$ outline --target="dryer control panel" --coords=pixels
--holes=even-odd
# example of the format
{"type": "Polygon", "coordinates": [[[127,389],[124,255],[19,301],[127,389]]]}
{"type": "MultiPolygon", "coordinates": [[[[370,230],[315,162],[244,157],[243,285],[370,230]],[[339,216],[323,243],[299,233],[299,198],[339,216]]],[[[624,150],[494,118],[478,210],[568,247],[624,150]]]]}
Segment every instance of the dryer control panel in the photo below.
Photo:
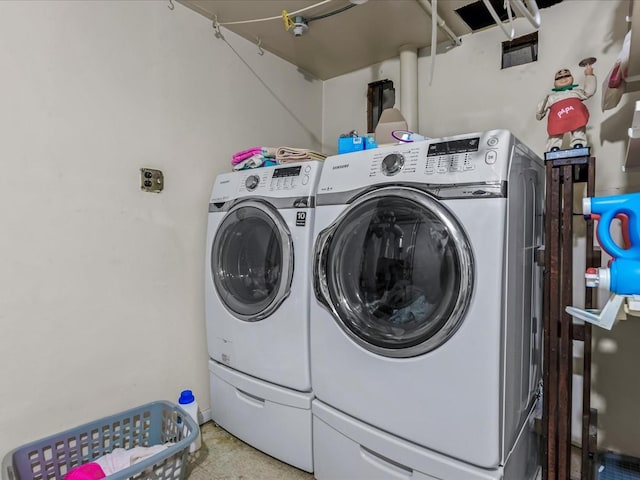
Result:
{"type": "Polygon", "coordinates": [[[490,131],[395,145],[330,157],[326,159],[322,176],[318,186],[318,194],[349,191],[374,184],[415,182],[437,185],[463,185],[489,183],[498,185],[507,180],[510,166],[514,161],[520,161],[524,158],[541,163],[541,159],[507,130],[494,130],[490,131]]]}
{"type": "Polygon", "coordinates": [[[249,196],[264,197],[274,197],[278,198],[311,196],[315,194],[316,189],[322,167],[322,162],[316,161],[308,161],[304,162],[290,163],[282,165],[252,169],[218,175],[215,182],[209,203],[218,202],[224,202],[235,199],[249,196]]]}

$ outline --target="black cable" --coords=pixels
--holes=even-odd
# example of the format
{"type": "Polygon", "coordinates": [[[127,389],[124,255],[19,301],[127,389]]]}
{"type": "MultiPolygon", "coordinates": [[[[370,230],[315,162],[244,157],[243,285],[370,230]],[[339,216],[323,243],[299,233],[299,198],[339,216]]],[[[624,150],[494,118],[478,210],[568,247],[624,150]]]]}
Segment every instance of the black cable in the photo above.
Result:
{"type": "Polygon", "coordinates": [[[331,12],[313,17],[307,18],[305,19],[307,24],[308,24],[313,21],[318,20],[329,17],[347,10],[356,6],[358,6],[355,4],[349,4],[341,8],[331,12]]]}

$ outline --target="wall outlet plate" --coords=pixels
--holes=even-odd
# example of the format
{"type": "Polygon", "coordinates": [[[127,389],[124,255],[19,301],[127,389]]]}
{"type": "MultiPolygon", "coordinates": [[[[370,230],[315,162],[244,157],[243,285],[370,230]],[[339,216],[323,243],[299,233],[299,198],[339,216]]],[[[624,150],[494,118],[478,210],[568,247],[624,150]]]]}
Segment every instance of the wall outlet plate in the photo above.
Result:
{"type": "Polygon", "coordinates": [[[154,169],[146,168],[140,168],[141,176],[141,189],[144,191],[157,193],[162,191],[164,186],[164,179],[162,171],[154,169]]]}

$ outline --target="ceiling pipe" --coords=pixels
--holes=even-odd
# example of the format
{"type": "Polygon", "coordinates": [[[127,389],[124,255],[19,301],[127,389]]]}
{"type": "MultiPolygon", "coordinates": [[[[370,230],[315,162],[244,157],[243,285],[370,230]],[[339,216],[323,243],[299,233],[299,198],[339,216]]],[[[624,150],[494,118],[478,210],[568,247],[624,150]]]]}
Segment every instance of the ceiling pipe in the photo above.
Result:
{"type": "Polygon", "coordinates": [[[435,15],[434,14],[432,6],[429,0],[416,0],[420,6],[424,9],[427,14],[433,18],[435,16],[437,22],[438,27],[442,29],[452,41],[456,46],[461,46],[462,42],[461,38],[454,33],[449,27],[443,19],[435,11],[435,15]]]}
{"type": "Polygon", "coordinates": [[[417,47],[409,45],[405,45],[400,48],[400,110],[407,123],[408,131],[419,132],[418,117],[418,54],[417,47]]]}

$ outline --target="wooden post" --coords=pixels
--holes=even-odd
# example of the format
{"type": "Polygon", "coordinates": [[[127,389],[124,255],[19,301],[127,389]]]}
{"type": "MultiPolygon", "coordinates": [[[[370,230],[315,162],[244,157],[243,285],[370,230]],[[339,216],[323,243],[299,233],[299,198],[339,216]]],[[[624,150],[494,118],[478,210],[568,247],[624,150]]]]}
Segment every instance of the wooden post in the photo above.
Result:
{"type": "MultiPolygon", "coordinates": [[[[590,408],[591,372],[591,325],[575,325],[572,317],[565,312],[565,307],[573,304],[573,208],[574,184],[587,182],[587,196],[593,196],[595,188],[595,159],[589,156],[589,148],[549,152],[545,156],[546,168],[544,292],[543,296],[544,308],[543,334],[544,350],[543,371],[544,393],[543,416],[543,437],[544,443],[543,478],[547,480],[570,480],[571,468],[571,432],[573,356],[573,340],[584,340],[582,440],[581,480],[591,480],[595,450],[595,424],[596,412],[590,408]]],[[[593,222],[588,220],[586,232],[586,267],[599,266],[599,257],[594,250],[593,235],[593,222]]],[[[585,308],[593,308],[593,291],[586,288],[585,308]]]]}

